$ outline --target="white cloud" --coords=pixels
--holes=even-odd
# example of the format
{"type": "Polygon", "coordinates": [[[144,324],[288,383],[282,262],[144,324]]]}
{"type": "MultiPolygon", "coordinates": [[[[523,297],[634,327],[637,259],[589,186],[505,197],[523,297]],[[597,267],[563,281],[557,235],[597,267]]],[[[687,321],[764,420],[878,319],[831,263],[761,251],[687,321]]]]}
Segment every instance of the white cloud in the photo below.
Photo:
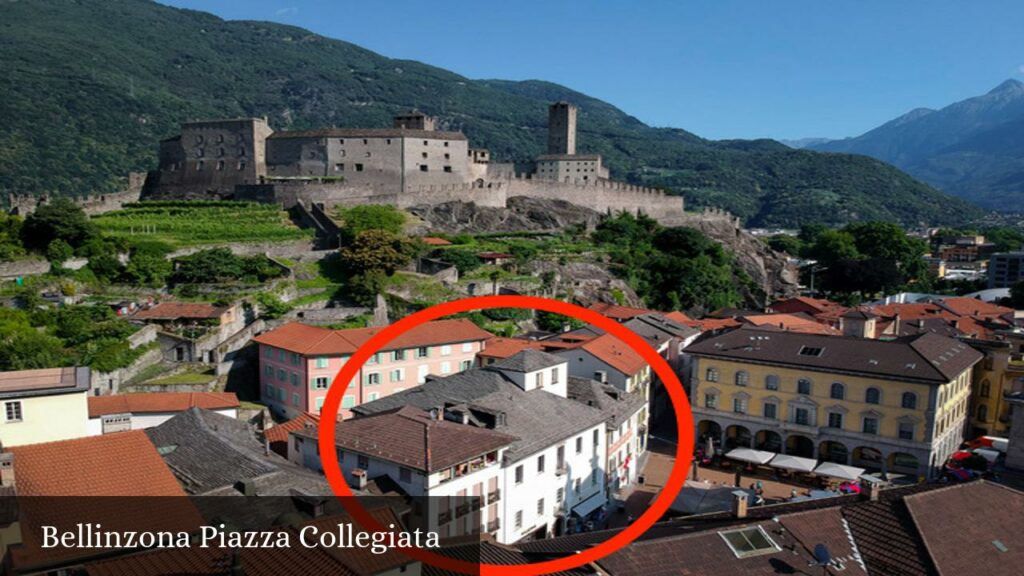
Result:
{"type": "Polygon", "coordinates": [[[298,12],[298,8],[293,6],[279,9],[275,11],[274,15],[278,17],[286,15],[295,14],[298,12]]]}

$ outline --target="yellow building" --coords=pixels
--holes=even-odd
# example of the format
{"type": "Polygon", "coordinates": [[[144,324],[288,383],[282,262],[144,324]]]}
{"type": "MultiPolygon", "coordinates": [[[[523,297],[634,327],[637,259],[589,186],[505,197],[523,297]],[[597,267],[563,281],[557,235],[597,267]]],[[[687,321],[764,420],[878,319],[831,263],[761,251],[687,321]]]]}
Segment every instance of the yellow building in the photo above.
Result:
{"type": "Polygon", "coordinates": [[[1024,390],[1024,336],[1010,331],[1000,331],[995,334],[996,340],[969,340],[968,342],[984,354],[984,358],[975,368],[972,401],[971,400],[969,437],[973,438],[984,435],[1007,436],[1010,430],[1010,406],[1004,397],[1008,393],[1024,390]]]}
{"type": "Polygon", "coordinates": [[[73,368],[59,368],[0,372],[0,443],[5,448],[16,446],[84,437],[87,433],[88,419],[88,393],[90,386],[90,373],[87,367],[73,368]]]}
{"type": "Polygon", "coordinates": [[[726,450],[740,445],[872,469],[930,477],[962,443],[968,416],[972,371],[983,355],[960,341],[931,333],[894,340],[819,335],[744,327],[702,340],[686,348],[695,361],[691,398],[697,437],[705,442],[709,437],[726,450]]]}

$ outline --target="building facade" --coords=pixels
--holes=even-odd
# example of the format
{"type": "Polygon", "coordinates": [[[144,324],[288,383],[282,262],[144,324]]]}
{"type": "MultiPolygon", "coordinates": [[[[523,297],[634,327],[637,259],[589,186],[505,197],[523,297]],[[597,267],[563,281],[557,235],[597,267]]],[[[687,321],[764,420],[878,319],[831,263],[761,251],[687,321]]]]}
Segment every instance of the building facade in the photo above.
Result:
{"type": "MultiPolygon", "coordinates": [[[[261,385],[261,399],[276,416],[291,419],[304,412],[319,414],[333,379],[351,355],[380,329],[331,330],[297,323],[291,323],[253,338],[259,346],[261,385]]],[[[400,336],[380,350],[361,368],[343,395],[339,416],[349,418],[353,407],[423,384],[429,375],[448,375],[471,368],[474,364],[476,355],[492,335],[466,319],[435,321],[415,328],[400,336]]]]}
{"type": "Polygon", "coordinates": [[[0,445],[7,447],[80,438],[87,435],[90,371],[88,367],[25,370],[0,373],[0,402],[4,411],[0,418],[0,445]]]}
{"type": "Polygon", "coordinates": [[[711,439],[725,449],[742,446],[853,465],[875,470],[932,477],[963,441],[968,418],[972,371],[983,355],[959,341],[933,334],[887,341],[742,328],[697,342],[687,350],[697,359],[691,399],[698,438],[711,439]]]}

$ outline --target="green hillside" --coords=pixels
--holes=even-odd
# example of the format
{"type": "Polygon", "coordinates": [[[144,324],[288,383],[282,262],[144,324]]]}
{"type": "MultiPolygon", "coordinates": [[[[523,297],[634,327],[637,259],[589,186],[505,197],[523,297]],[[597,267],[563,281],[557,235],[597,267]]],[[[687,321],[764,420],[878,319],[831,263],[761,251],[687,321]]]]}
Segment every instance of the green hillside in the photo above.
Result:
{"type": "Polygon", "coordinates": [[[680,129],[652,128],[608,104],[552,83],[468,79],[441,69],[410,61],[389,59],[345,42],[329,39],[298,28],[263,22],[225,21],[206,13],[174,9],[144,0],[37,0],[5,3],[0,31],[0,192],[82,194],[117,190],[126,171],[152,168],[157,140],[175,134],[181,120],[214,117],[267,116],[276,130],[322,126],[387,126],[393,113],[415,107],[438,117],[443,128],[463,130],[476,145],[490,148],[497,160],[526,163],[543,149],[547,102],[562,98],[580,105],[580,150],[603,153],[615,178],[664,187],[685,195],[690,206],[713,205],[731,210],[753,225],[794,225],[810,221],[837,223],[858,219],[887,219],[909,224],[954,224],[978,215],[976,208],[950,198],[880,162],[858,157],[793,150],[773,141],[709,141],[680,129]]]}

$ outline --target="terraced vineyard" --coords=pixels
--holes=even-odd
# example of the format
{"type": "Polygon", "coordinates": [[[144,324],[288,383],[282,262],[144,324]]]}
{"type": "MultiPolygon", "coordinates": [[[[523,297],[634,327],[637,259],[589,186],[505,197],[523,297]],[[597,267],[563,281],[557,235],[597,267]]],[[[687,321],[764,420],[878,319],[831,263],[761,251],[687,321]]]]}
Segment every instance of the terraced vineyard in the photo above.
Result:
{"type": "Polygon", "coordinates": [[[312,232],[298,228],[289,219],[287,213],[272,205],[227,201],[165,201],[127,204],[123,210],[97,216],[93,219],[105,235],[164,241],[176,247],[226,242],[269,242],[293,240],[311,237],[312,232]]]}

